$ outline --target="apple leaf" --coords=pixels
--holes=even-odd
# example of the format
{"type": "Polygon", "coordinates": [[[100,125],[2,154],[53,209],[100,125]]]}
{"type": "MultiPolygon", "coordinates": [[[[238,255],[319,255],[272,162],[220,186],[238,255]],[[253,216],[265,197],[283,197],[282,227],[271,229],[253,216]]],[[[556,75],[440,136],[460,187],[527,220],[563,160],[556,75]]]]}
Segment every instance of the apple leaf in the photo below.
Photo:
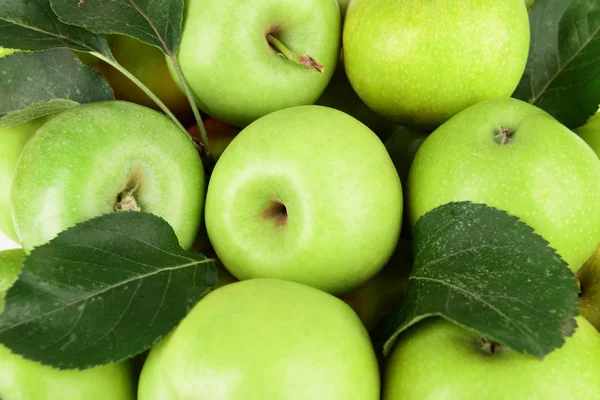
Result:
{"type": "Polygon", "coordinates": [[[536,1],[530,11],[531,39],[529,56],[525,72],[513,96],[542,108],[566,126],[572,129],[583,125],[588,118],[594,114],[600,102],[600,2],[596,0],[562,0],[558,1],[536,1]]]}
{"type": "Polygon", "coordinates": [[[12,48],[21,50],[36,51],[64,47],[87,52],[96,52],[112,58],[108,44],[104,36],[94,34],[79,27],[63,24],[53,12],[50,6],[50,0],[38,0],[34,1],[24,0],[2,0],[0,7],[0,47],[12,48]]]}
{"type": "Polygon", "coordinates": [[[429,212],[419,219],[415,225],[413,246],[415,261],[409,281],[407,295],[401,307],[379,325],[374,333],[374,344],[384,355],[388,355],[398,335],[411,326],[426,317],[439,316],[479,333],[484,337],[519,352],[534,355],[541,358],[564,343],[564,337],[573,334],[576,324],[574,317],[578,315],[578,288],[574,274],[542,237],[533,232],[532,228],[508,213],[484,205],[467,202],[457,202],[443,205],[429,212]]]}
{"type": "Polygon", "coordinates": [[[39,117],[68,109],[84,103],[95,102],[114,99],[112,88],[100,73],[92,68],[82,63],[72,51],[65,49],[53,49],[34,53],[18,52],[0,59],[0,76],[7,77],[0,82],[0,127],[20,124],[39,117]]]}
{"type": "Polygon", "coordinates": [[[183,0],[165,0],[161,1],[143,0],[129,0],[125,1],[103,0],[51,0],[52,8],[63,22],[83,27],[93,32],[109,34],[125,34],[157,47],[167,54],[169,52],[176,54],[181,38],[183,15],[183,0]]]}
{"type": "Polygon", "coordinates": [[[25,258],[19,278],[6,294],[4,311],[0,316],[0,343],[26,358],[59,368],[84,368],[124,360],[142,352],[155,344],[175,327],[187,313],[216,284],[217,272],[215,261],[197,252],[182,250],[173,229],[161,218],[144,212],[115,212],[84,222],[62,232],[52,241],[35,249],[25,258]]]}

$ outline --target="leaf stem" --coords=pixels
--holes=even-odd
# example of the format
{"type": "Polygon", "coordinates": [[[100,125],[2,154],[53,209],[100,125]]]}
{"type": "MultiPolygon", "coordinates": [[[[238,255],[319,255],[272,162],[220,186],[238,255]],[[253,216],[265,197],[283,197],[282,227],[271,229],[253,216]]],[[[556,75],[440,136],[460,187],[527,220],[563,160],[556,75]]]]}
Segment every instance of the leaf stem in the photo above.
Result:
{"type": "Polygon", "coordinates": [[[172,119],[175,124],[191,138],[191,136],[176,117],[173,114],[167,106],[145,85],[141,81],[122,66],[115,60],[108,58],[101,54],[96,52],[92,52],[91,54],[100,59],[106,62],[118,70],[122,73],[134,83],[147,95],[153,100],[166,115],[172,119]]]}
{"type": "Polygon", "coordinates": [[[275,49],[280,52],[282,56],[291,61],[303,66],[308,69],[314,70],[323,74],[324,70],[324,66],[308,55],[300,55],[294,52],[289,49],[281,42],[276,38],[270,34],[266,37],[269,44],[275,49]]]}

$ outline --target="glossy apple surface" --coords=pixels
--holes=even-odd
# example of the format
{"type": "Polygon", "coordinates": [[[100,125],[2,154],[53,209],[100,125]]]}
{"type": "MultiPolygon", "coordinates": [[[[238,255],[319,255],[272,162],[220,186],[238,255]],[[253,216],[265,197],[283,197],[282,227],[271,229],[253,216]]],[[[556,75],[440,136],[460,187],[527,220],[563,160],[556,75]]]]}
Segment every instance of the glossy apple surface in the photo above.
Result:
{"type": "Polygon", "coordinates": [[[130,192],[140,209],[164,218],[173,228],[183,248],[190,248],[194,242],[202,216],[205,193],[205,178],[201,160],[191,140],[168,119],[154,110],[121,100],[82,105],[64,112],[47,123],[27,143],[16,167],[11,193],[11,207],[16,230],[23,248],[27,251],[52,239],[60,232],[80,222],[113,211],[117,208],[126,209],[133,204],[127,204],[126,197],[130,192]]]}
{"type": "Polygon", "coordinates": [[[313,104],[326,87],[335,69],[340,48],[340,11],[335,0],[305,0],[301,2],[294,0],[191,0],[186,3],[181,43],[177,56],[183,74],[195,96],[201,109],[212,117],[234,126],[243,127],[262,116],[277,110],[298,105],[313,104]],[[325,67],[323,73],[309,70],[282,57],[271,47],[266,38],[267,34],[272,34],[291,50],[297,53],[310,55],[325,67]]]}
{"type": "Polygon", "coordinates": [[[22,150],[29,139],[33,135],[37,129],[47,121],[48,117],[43,117],[19,125],[8,127],[0,128],[0,137],[2,138],[0,142],[0,232],[13,241],[18,241],[16,233],[14,229],[10,208],[10,189],[16,165],[22,150]]]}
{"type": "Polygon", "coordinates": [[[589,399],[598,397],[600,390],[600,382],[597,378],[600,374],[600,333],[582,317],[577,317],[578,328],[573,336],[567,338],[563,346],[547,355],[543,361],[536,357],[522,354],[500,347],[493,353],[483,345],[479,335],[440,318],[430,318],[419,323],[401,335],[386,365],[383,387],[383,400],[414,400],[433,399],[456,400],[494,400],[517,399],[540,400],[589,399]]]}
{"type": "Polygon", "coordinates": [[[152,350],[141,374],[138,395],[139,400],[266,400],[379,400],[380,382],[378,364],[367,332],[359,319],[349,306],[333,296],[313,288],[293,282],[268,279],[256,279],[229,284],[213,291],[200,301],[173,332],[152,350]]]}
{"type": "Polygon", "coordinates": [[[400,233],[402,213],[402,188],[395,168],[383,144],[373,132],[355,119],[337,110],[320,106],[311,105],[294,107],[269,114],[247,127],[232,141],[216,164],[208,186],[205,214],[206,226],[210,241],[223,264],[239,279],[260,278],[276,278],[299,282],[336,294],[340,294],[356,288],[374,276],[385,264],[393,253],[400,233]]]}
{"type": "Polygon", "coordinates": [[[398,123],[430,132],[460,111],[482,100],[511,95],[517,86],[524,71],[529,51],[530,31],[527,9],[523,0],[455,0],[451,1],[393,0],[353,0],[347,10],[343,34],[343,47],[346,71],[354,90],[370,108],[398,123]]]}
{"type": "Polygon", "coordinates": [[[411,166],[408,179],[408,209],[413,226],[422,215],[433,208],[452,201],[468,201],[485,204],[506,211],[522,220],[547,240],[569,265],[576,272],[592,253],[600,241],[600,209],[597,205],[600,198],[600,160],[582,139],[539,108],[513,98],[500,98],[479,103],[458,114],[431,134],[420,147],[411,166]]]}
{"type": "Polygon", "coordinates": [[[600,157],[600,109],[594,116],[589,119],[587,123],[573,131],[586,141],[590,147],[594,150],[596,154],[600,157]]]}

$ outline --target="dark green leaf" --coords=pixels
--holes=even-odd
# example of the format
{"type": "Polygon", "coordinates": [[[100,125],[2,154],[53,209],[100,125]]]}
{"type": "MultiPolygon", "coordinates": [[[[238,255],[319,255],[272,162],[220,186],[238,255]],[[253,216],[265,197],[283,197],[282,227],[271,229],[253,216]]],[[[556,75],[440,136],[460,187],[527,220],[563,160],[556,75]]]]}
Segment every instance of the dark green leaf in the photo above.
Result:
{"type": "Polygon", "coordinates": [[[571,129],[582,126],[588,118],[594,114],[600,102],[600,2],[596,0],[541,0],[534,3],[530,12],[531,32],[530,54],[525,72],[513,97],[532,103],[543,109],[571,129]]]}
{"type": "Polygon", "coordinates": [[[25,252],[21,249],[16,249],[12,250],[0,251],[0,313],[2,313],[4,305],[4,299],[5,291],[12,286],[14,282],[15,282],[20,271],[22,262],[25,257],[25,252]]]}
{"type": "Polygon", "coordinates": [[[540,235],[535,234],[529,226],[505,212],[480,204],[460,202],[446,204],[427,213],[417,221],[414,233],[415,265],[409,280],[408,293],[402,307],[378,327],[374,337],[376,346],[387,356],[399,334],[420,320],[430,316],[440,316],[480,333],[485,337],[521,353],[532,354],[541,358],[564,343],[564,337],[572,334],[576,325],[574,318],[578,313],[578,289],[574,275],[565,263],[540,235]]]}
{"type": "Polygon", "coordinates": [[[0,127],[19,124],[49,114],[64,110],[80,104],[114,99],[112,88],[99,72],[83,64],[69,49],[54,49],[40,52],[32,53],[18,52],[0,59],[0,76],[5,77],[0,82],[0,127]]]}
{"type": "Polygon", "coordinates": [[[82,0],[78,2],[73,0],[51,0],[52,8],[61,20],[69,24],[80,26],[97,33],[129,35],[149,44],[158,47],[166,53],[171,52],[175,54],[179,46],[181,37],[183,16],[183,0],[154,1],[150,0],[82,0]]]}
{"type": "MultiPolygon", "coordinates": [[[[94,34],[79,27],[68,25],[61,22],[51,9],[49,0],[3,0],[0,4],[0,47],[4,47],[24,50],[37,51],[55,48],[66,47],[77,50],[89,52],[97,52],[111,58],[110,51],[106,40],[103,36],[94,34]]],[[[77,4],[76,0],[71,3],[77,4]]]]}
{"type": "Polygon", "coordinates": [[[199,253],[182,250],[174,232],[167,222],[156,216],[141,212],[120,212],[108,214],[80,224],[63,232],[48,244],[37,248],[26,258],[19,279],[7,293],[5,311],[0,316],[0,343],[27,358],[60,368],[83,368],[123,360],[148,349],[171,331],[187,313],[216,283],[216,264],[199,253]]]}

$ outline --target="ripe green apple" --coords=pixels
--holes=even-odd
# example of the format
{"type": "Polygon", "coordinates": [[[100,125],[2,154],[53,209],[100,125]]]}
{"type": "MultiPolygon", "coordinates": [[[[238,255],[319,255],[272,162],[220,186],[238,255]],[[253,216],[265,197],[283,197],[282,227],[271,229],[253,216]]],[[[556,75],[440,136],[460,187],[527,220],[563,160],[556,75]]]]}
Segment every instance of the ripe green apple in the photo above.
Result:
{"type": "Polygon", "coordinates": [[[43,125],[50,117],[43,117],[15,126],[0,128],[0,135],[1,139],[0,144],[0,232],[14,242],[18,240],[13,224],[10,207],[10,189],[16,165],[22,150],[29,139],[39,127],[43,125]]]}
{"type": "Polygon", "coordinates": [[[576,318],[578,326],[574,335],[565,339],[566,343],[546,356],[543,360],[491,344],[475,333],[441,318],[429,318],[419,323],[401,335],[386,365],[383,380],[383,400],[412,400],[433,399],[456,400],[497,400],[516,399],[539,400],[598,399],[600,395],[600,334],[581,316],[576,318]]]}
{"type": "Polygon", "coordinates": [[[347,73],[354,90],[370,108],[398,123],[425,131],[431,131],[460,111],[482,100],[511,95],[517,86],[524,71],[529,51],[530,31],[527,9],[523,0],[456,0],[452,1],[392,0],[353,0],[348,7],[343,32],[343,48],[347,73]]]}
{"type": "Polygon", "coordinates": [[[481,102],[459,113],[431,134],[420,147],[411,166],[408,179],[408,210],[412,225],[424,214],[434,208],[451,201],[470,201],[501,209],[521,219],[547,240],[574,272],[586,261],[600,241],[600,209],[597,205],[600,198],[600,160],[583,140],[548,114],[533,105],[511,98],[500,98],[481,102]]]}
{"type": "Polygon", "coordinates": [[[406,294],[408,284],[408,280],[411,270],[413,261],[411,243],[405,240],[400,240],[394,253],[384,268],[373,278],[358,288],[339,297],[352,307],[368,330],[371,331],[383,317],[393,312],[401,303],[406,294]]]}
{"type": "Polygon", "coordinates": [[[138,400],[275,400],[379,400],[380,378],[377,360],[368,335],[360,320],[348,305],[333,296],[313,288],[293,282],[269,279],[253,279],[223,286],[204,297],[175,329],[173,333],[152,349],[140,375],[138,400]]]}
{"type": "Polygon", "coordinates": [[[587,123],[581,127],[574,130],[583,140],[587,142],[590,147],[594,150],[596,154],[600,157],[600,108],[597,113],[589,119],[587,123]]]}
{"type": "Polygon", "coordinates": [[[191,0],[186,2],[181,43],[177,56],[183,75],[195,96],[200,108],[211,116],[231,125],[243,127],[262,116],[274,111],[292,106],[313,104],[325,89],[335,69],[340,48],[341,30],[340,12],[337,3],[333,0],[237,0],[191,0]],[[308,55],[324,66],[324,72],[320,73],[281,57],[267,40],[267,36],[273,36],[294,53],[308,55]]]}
{"type": "Polygon", "coordinates": [[[600,331],[600,243],[595,251],[582,267],[576,272],[580,287],[580,314],[585,318],[600,331]]]}
{"type": "MultiPolygon", "coordinates": [[[[7,348],[0,344],[0,400],[55,400],[59,399],[96,400],[135,400],[135,381],[133,371],[129,361],[91,368],[83,371],[71,370],[58,370],[21,357],[13,353],[7,348]]],[[[0,252],[0,313],[2,309],[2,300],[5,292],[13,284],[17,277],[25,254],[22,249],[0,252]]]]}
{"type": "Polygon", "coordinates": [[[223,153],[216,165],[208,185],[205,218],[209,238],[219,258],[230,272],[240,280],[252,278],[276,278],[299,282],[336,294],[347,292],[370,280],[385,264],[393,253],[400,233],[403,201],[401,184],[393,164],[384,146],[377,136],[363,124],[343,112],[322,106],[308,105],[279,110],[261,118],[240,132],[223,153]]]}
{"type": "MultiPolygon", "coordinates": [[[[188,100],[172,78],[167,65],[167,61],[161,50],[131,37],[124,35],[110,35],[110,47],[113,55],[118,62],[143,83],[179,118],[192,121],[191,110],[188,100]]],[[[111,85],[114,91],[116,99],[135,103],[158,110],[158,106],[137,86],[118,70],[105,63],[101,69],[103,74],[111,85]]]]}
{"type": "Polygon", "coordinates": [[[78,223],[115,210],[140,210],[163,217],[173,228],[182,247],[190,248],[194,242],[202,216],[205,193],[205,178],[202,163],[192,141],[165,116],[149,108],[121,101],[108,101],[77,106],[60,114],[42,126],[28,142],[23,150],[15,171],[11,192],[11,208],[17,234],[26,252],[49,241],[62,231],[78,223]]]}

